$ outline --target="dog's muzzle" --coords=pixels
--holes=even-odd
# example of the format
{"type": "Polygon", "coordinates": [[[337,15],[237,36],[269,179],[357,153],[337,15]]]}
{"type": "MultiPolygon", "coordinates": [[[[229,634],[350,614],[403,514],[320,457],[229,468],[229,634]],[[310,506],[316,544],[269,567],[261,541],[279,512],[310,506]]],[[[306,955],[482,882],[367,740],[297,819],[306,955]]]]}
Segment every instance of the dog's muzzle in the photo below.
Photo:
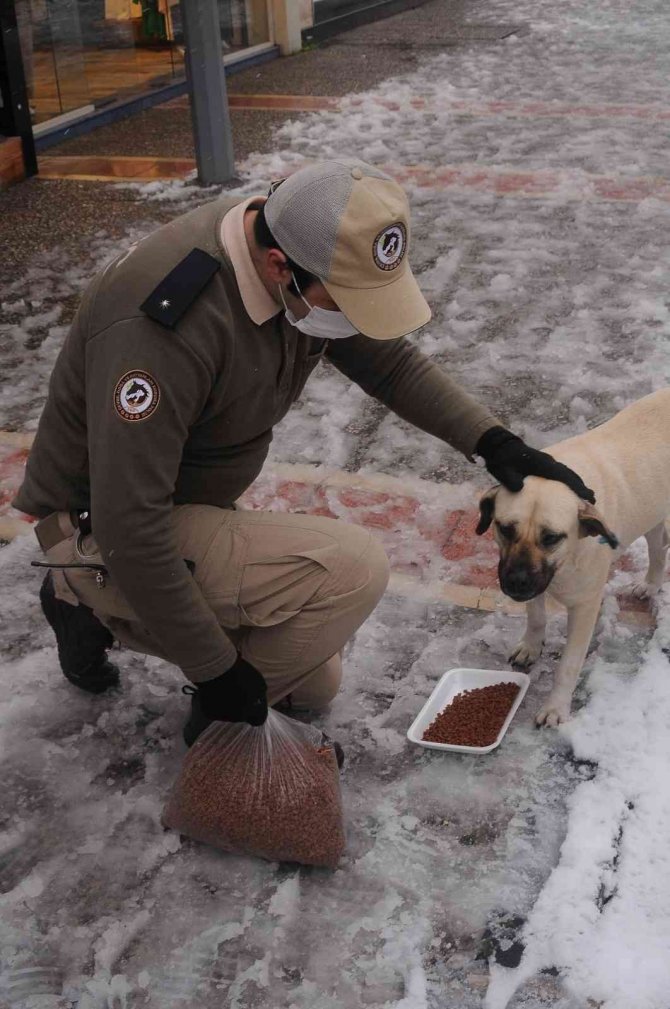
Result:
{"type": "Polygon", "coordinates": [[[525,602],[542,594],[546,590],[552,579],[556,569],[545,563],[540,570],[523,564],[509,564],[501,560],[499,564],[498,573],[500,585],[503,592],[512,599],[519,602],[525,602]]]}

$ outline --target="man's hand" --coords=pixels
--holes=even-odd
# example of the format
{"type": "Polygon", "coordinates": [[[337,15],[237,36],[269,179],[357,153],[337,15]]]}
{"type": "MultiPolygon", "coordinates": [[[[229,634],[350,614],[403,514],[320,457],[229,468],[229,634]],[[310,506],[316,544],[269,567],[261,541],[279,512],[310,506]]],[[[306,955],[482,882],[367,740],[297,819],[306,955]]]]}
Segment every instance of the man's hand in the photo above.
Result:
{"type": "Polygon", "coordinates": [[[536,476],[562,482],[581,498],[595,504],[595,496],[592,490],[588,488],[574,471],[553,459],[551,455],[527,446],[520,438],[504,428],[499,426],[488,429],[478,441],[475,452],[484,459],[488,471],[504,486],[513,493],[522,490],[525,476],[536,476]]]}
{"type": "Polygon", "coordinates": [[[267,685],[262,675],[239,655],[234,664],[223,674],[213,679],[198,684],[198,696],[202,712],[209,719],[231,722],[246,722],[251,725],[262,725],[266,720],[268,712],[267,699],[267,685]]]}

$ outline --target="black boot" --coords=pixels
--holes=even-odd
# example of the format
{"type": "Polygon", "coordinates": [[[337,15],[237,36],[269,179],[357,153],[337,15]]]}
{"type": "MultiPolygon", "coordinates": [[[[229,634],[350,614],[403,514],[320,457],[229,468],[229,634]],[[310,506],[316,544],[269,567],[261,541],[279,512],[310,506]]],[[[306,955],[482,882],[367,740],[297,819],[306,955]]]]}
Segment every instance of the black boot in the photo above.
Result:
{"type": "MultiPolygon", "coordinates": [[[[201,708],[198,689],[186,683],[182,688],[182,693],[191,697],[191,712],[183,730],[183,736],[186,746],[190,748],[201,734],[211,725],[214,720],[205,716],[201,708]]],[[[323,731],[321,744],[331,746],[334,750],[339,770],[344,765],[344,753],[340,743],[329,738],[323,731]]]]}
{"type": "Polygon", "coordinates": [[[48,572],[40,590],[40,600],[44,614],[56,636],[58,655],[63,674],[71,683],[88,692],[97,694],[119,684],[119,669],[107,660],[106,652],[112,645],[114,640],[110,631],[99,621],[90,608],[82,604],[74,606],[56,598],[51,571],[48,572]]]}

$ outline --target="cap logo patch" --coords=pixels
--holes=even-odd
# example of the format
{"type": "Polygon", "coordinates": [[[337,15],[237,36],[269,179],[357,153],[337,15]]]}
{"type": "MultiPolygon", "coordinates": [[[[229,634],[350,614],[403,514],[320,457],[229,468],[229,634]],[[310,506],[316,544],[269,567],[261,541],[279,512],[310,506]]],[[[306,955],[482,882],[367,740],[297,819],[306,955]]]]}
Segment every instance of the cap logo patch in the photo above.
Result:
{"type": "Polygon", "coordinates": [[[406,253],[407,239],[406,229],[403,223],[399,222],[386,228],[377,235],[373,244],[373,255],[375,263],[381,270],[392,271],[400,265],[406,253]]]}
{"type": "Polygon", "coordinates": [[[160,391],[157,383],[152,376],[146,372],[137,370],[126,373],[117,383],[114,393],[114,407],[121,418],[127,421],[135,421],[146,420],[155,412],[160,400],[160,391]]]}

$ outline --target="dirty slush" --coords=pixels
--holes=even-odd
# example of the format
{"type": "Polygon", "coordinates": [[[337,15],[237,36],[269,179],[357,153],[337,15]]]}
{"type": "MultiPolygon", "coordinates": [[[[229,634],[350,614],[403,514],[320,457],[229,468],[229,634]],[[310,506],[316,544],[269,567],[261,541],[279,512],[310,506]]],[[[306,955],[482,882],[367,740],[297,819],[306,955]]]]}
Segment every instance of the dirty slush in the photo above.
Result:
{"type": "Polygon", "coordinates": [[[482,747],[494,743],[519,691],[518,685],[514,683],[501,683],[485,687],[465,691],[455,696],[448,706],[440,712],[422,736],[424,741],[457,745],[482,747]]]}

